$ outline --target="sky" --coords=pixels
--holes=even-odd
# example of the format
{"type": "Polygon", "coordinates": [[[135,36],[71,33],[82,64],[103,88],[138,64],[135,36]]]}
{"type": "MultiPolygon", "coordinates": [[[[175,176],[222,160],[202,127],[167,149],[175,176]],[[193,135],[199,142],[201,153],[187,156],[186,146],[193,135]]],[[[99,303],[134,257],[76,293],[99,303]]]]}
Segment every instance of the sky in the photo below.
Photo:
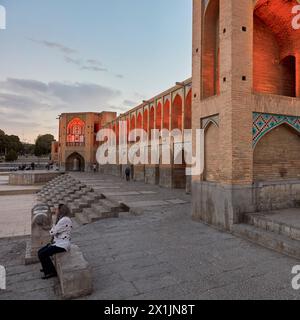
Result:
{"type": "Polygon", "coordinates": [[[135,106],[172,86],[178,81],[183,81],[191,76],[192,36],[192,0],[35,0],[0,0],[0,4],[6,9],[6,30],[0,30],[0,128],[8,134],[17,134],[24,142],[34,142],[38,134],[52,133],[57,139],[58,124],[57,117],[62,112],[89,112],[114,111],[121,113],[135,106]]]}

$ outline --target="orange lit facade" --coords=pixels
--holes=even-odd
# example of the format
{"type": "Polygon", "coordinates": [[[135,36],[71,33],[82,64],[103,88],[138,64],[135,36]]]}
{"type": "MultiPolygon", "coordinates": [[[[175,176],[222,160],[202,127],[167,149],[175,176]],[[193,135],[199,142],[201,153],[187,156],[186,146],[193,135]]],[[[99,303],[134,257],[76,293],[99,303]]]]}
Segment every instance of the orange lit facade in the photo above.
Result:
{"type": "MultiPolygon", "coordinates": [[[[156,129],[167,129],[171,131],[177,128],[183,132],[184,129],[191,129],[192,105],[192,83],[191,78],[176,84],[175,86],[161,93],[138,106],[121,115],[105,127],[112,129],[118,134],[119,122],[122,121],[126,123],[128,132],[134,129],[144,129],[149,135],[149,160],[150,158],[151,130],[156,129]]],[[[160,164],[154,165],[150,164],[146,165],[139,165],[131,166],[131,171],[133,179],[137,181],[141,181],[152,184],[156,184],[164,187],[190,189],[190,179],[186,175],[186,166],[183,159],[182,164],[174,165],[174,159],[172,159],[170,164],[163,164],[160,159],[160,164]]],[[[119,176],[124,176],[124,172],[127,165],[116,164],[118,165],[106,165],[100,168],[101,172],[112,174],[119,176]]],[[[171,151],[171,158],[174,158],[172,151],[175,145],[171,143],[170,147],[171,151]]],[[[129,142],[129,147],[132,145],[129,142]]]]}
{"type": "Polygon", "coordinates": [[[193,202],[193,217],[230,230],[232,225],[243,221],[245,213],[293,207],[300,199],[300,155],[299,151],[300,117],[300,30],[293,29],[292,24],[293,17],[292,8],[299,3],[295,0],[249,0],[245,1],[225,0],[194,0],[193,21],[193,60],[192,77],[193,81],[192,124],[193,129],[201,128],[205,130],[205,170],[203,175],[194,177],[192,182],[193,202]]]}
{"type": "Polygon", "coordinates": [[[59,120],[59,141],[52,144],[52,161],[58,164],[61,170],[72,171],[91,171],[96,161],[96,152],[99,145],[96,139],[96,135],[99,130],[109,122],[116,117],[116,113],[112,112],[93,113],[89,112],[85,113],[65,113],[60,115],[59,120]]]}

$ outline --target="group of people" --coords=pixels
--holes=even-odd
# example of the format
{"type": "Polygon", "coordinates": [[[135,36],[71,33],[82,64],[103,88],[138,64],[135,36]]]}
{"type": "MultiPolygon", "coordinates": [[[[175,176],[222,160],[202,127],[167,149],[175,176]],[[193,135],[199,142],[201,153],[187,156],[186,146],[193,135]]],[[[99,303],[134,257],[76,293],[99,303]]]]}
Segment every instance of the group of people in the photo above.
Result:
{"type": "Polygon", "coordinates": [[[31,170],[35,170],[35,163],[33,162],[29,165],[23,164],[18,167],[18,170],[23,171],[31,170]]]}

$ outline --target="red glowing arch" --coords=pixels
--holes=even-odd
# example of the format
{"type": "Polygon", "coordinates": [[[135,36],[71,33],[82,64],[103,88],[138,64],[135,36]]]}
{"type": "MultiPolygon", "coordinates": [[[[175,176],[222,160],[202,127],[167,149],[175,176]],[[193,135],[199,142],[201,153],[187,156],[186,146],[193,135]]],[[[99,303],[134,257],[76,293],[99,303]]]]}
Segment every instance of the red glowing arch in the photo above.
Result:
{"type": "Polygon", "coordinates": [[[85,141],[85,122],[79,118],[74,118],[74,119],[70,121],[67,127],[67,142],[70,143],[84,143],[85,141]]]}

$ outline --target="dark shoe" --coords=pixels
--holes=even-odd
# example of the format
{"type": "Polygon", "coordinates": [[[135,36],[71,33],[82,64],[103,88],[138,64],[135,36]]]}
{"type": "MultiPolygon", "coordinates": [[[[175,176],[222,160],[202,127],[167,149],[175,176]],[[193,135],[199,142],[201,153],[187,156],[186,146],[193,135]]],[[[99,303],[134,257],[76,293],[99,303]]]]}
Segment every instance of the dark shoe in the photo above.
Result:
{"type": "Polygon", "coordinates": [[[42,277],[43,280],[47,280],[58,276],[56,275],[58,274],[54,273],[52,274],[46,275],[42,277]]]}

